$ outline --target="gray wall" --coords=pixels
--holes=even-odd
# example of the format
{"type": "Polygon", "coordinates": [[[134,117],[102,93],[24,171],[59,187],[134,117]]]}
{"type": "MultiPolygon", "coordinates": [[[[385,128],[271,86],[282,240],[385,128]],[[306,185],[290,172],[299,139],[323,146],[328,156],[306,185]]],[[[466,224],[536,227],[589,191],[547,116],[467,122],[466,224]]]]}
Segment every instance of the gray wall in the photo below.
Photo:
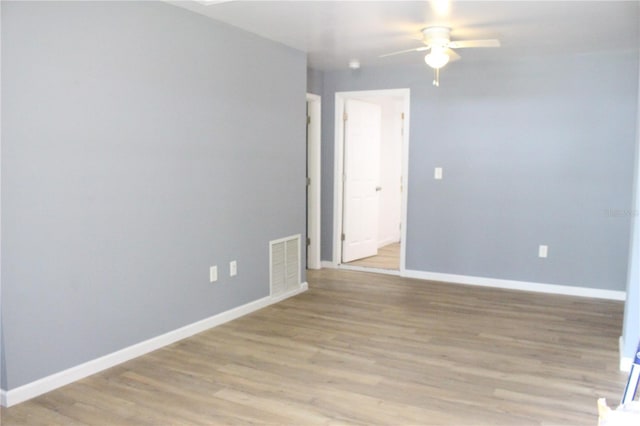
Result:
{"type": "Polygon", "coordinates": [[[307,68],[307,92],[321,96],[323,92],[323,72],[315,69],[307,68]]]}
{"type": "Polygon", "coordinates": [[[6,375],[5,389],[10,389],[268,295],[268,240],[305,232],[305,149],[304,108],[306,84],[306,62],[304,54],[161,2],[69,2],[59,3],[3,2],[2,21],[2,210],[2,290],[6,375]],[[209,265],[218,264],[220,279],[215,285],[208,282],[209,265]],[[238,260],[238,277],[228,278],[228,261],[238,260]]]}
{"type": "Polygon", "coordinates": [[[411,88],[411,111],[406,268],[411,270],[618,290],[625,290],[629,244],[630,221],[628,216],[617,214],[631,205],[638,79],[638,51],[580,55],[523,58],[519,60],[496,59],[484,61],[468,59],[450,65],[442,72],[440,88],[431,86],[432,74],[423,64],[410,68],[363,68],[357,72],[337,71],[324,73],[323,138],[322,259],[332,260],[334,93],[340,91],[403,88],[411,88]],[[549,245],[549,257],[544,260],[537,257],[538,244],[549,245]],[[444,167],[444,181],[433,181],[433,168],[444,167]]]}

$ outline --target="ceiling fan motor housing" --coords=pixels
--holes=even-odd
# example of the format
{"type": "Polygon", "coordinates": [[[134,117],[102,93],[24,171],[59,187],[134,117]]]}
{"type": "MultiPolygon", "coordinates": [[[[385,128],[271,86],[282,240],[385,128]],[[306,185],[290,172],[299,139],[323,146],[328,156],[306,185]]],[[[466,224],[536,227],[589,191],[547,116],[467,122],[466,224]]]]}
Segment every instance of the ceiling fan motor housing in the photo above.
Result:
{"type": "Polygon", "coordinates": [[[425,28],[421,31],[423,35],[423,39],[424,43],[432,47],[436,46],[444,48],[448,47],[450,40],[450,35],[451,29],[447,27],[434,26],[436,27],[429,27],[425,28]]]}

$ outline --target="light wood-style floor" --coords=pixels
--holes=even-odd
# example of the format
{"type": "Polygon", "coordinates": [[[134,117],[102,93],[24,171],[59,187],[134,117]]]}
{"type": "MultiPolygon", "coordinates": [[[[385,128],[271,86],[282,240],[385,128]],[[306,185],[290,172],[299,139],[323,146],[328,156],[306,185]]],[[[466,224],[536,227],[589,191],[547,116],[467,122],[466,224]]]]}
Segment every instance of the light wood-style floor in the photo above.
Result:
{"type": "Polygon", "coordinates": [[[378,255],[360,259],[345,264],[347,265],[380,269],[395,270],[400,270],[400,243],[394,243],[382,247],[378,249],[378,255]]]}
{"type": "Polygon", "coordinates": [[[323,270],[308,272],[309,291],[288,300],[3,411],[2,425],[188,425],[267,424],[302,425],[326,424],[381,425],[596,425],[596,398],[606,397],[616,405],[627,377],[618,371],[617,350],[624,304],[617,302],[452,285],[351,271],[323,270]]]}

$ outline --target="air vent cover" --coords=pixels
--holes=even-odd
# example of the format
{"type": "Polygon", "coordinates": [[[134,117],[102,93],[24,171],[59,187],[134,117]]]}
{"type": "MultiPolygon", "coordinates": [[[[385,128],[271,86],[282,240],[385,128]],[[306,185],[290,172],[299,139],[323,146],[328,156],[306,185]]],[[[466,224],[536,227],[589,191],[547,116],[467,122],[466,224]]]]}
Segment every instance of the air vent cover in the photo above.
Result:
{"type": "Polygon", "coordinates": [[[276,240],[270,242],[270,293],[272,297],[276,297],[300,288],[301,280],[300,241],[301,239],[300,234],[276,240]]]}

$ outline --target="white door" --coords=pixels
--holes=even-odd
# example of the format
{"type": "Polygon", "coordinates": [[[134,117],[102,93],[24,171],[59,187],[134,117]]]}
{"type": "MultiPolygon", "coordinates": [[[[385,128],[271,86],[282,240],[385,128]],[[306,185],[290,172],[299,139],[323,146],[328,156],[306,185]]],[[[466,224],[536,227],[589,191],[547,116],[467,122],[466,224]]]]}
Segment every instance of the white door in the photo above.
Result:
{"type": "Polygon", "coordinates": [[[381,107],[375,104],[356,100],[347,100],[345,104],[344,149],[343,228],[342,257],[342,262],[349,262],[353,260],[376,255],[378,246],[378,203],[380,160],[381,116],[381,107]]]}

